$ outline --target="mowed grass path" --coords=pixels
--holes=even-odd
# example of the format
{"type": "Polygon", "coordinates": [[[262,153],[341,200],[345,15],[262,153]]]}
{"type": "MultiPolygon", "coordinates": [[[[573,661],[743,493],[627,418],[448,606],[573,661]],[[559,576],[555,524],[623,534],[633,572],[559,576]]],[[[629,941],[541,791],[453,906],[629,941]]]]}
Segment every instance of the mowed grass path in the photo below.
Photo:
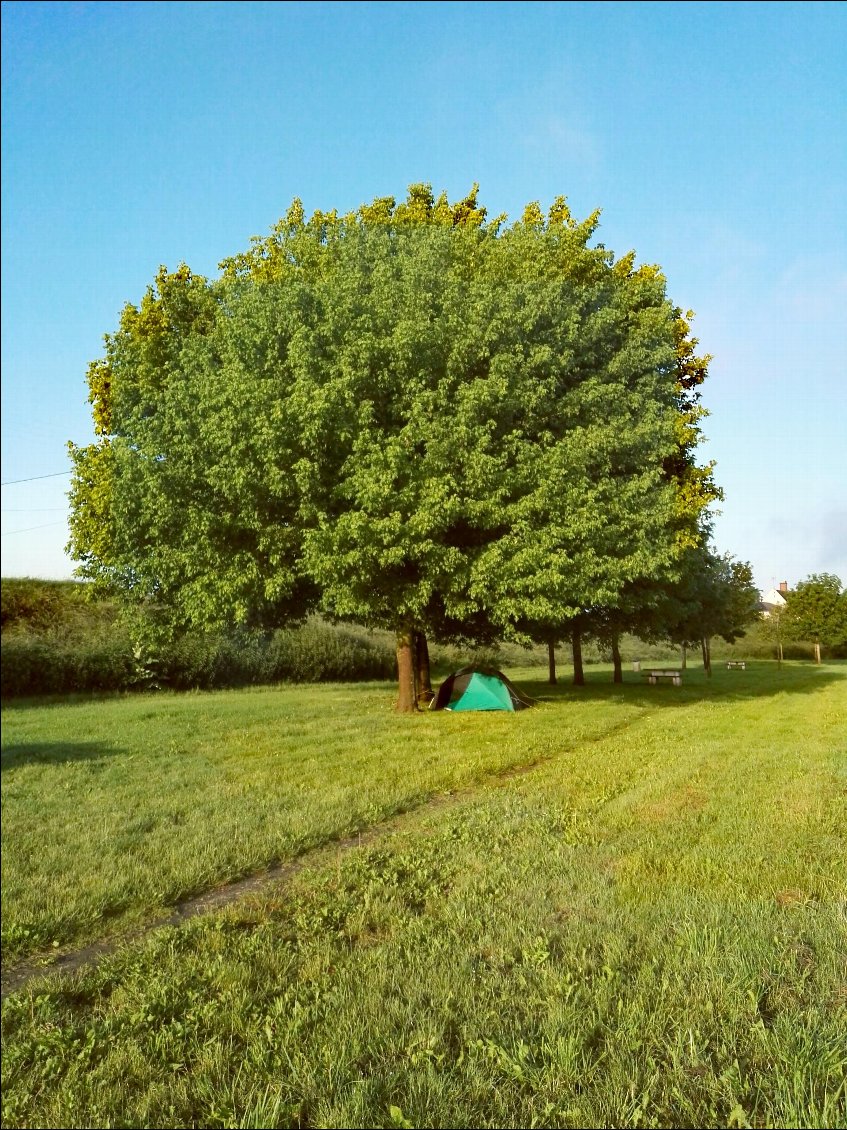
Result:
{"type": "MultiPolygon", "coordinates": [[[[115,822],[130,796],[149,813],[172,804],[178,767],[199,784],[197,802],[222,825],[221,841],[243,826],[261,843],[237,769],[274,797],[271,810],[287,828],[276,858],[415,803],[441,789],[483,781],[449,806],[423,806],[405,816],[401,829],[226,910],[152,935],[73,977],[57,978],[10,997],[3,1006],[4,1126],[845,1126],[847,1034],[847,683],[844,666],[763,668],[743,673],[718,671],[709,686],[692,674],[683,690],[592,684],[583,691],[536,689],[549,700],[523,715],[393,718],[386,688],[323,688],[125,701],[9,712],[19,730],[3,773],[20,809],[70,784],[86,815],[100,805],[115,822]],[[99,751],[86,761],[67,757],[67,718],[82,714],[88,727],[106,715],[119,730],[84,731],[99,751]],[[282,771],[274,793],[274,735],[307,776],[302,793],[282,771]],[[195,719],[178,756],[142,736],[195,719]],[[114,797],[96,777],[118,764],[142,764],[114,797]],[[533,772],[497,780],[489,774],[535,760],[533,772]],[[242,752],[214,751],[216,733],[242,752]],[[158,765],[167,784],[143,783],[158,765]],[[192,778],[186,752],[206,765],[192,778]],[[321,698],[338,711],[326,718],[321,698]]],[[[68,816],[64,855],[52,857],[69,885],[79,881],[78,861],[105,849],[94,819],[68,816]]],[[[171,820],[181,852],[218,837],[171,820]]],[[[144,869],[136,859],[135,914],[146,913],[144,869]]],[[[46,828],[65,828],[50,808],[46,828]]],[[[153,851],[145,869],[164,873],[153,851]]],[[[83,870],[94,891],[96,865],[83,870]]]]}

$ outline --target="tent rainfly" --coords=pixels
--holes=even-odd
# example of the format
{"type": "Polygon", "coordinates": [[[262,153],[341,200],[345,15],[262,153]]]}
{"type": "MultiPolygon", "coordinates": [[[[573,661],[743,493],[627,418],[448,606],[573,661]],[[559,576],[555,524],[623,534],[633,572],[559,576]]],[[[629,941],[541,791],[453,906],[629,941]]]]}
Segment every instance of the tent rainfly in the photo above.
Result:
{"type": "Polygon", "coordinates": [[[514,711],[526,708],[533,704],[520,693],[502,673],[492,668],[482,668],[466,667],[450,675],[442,684],[437,694],[430,704],[430,709],[457,711],[484,711],[491,710],[514,711]]]}

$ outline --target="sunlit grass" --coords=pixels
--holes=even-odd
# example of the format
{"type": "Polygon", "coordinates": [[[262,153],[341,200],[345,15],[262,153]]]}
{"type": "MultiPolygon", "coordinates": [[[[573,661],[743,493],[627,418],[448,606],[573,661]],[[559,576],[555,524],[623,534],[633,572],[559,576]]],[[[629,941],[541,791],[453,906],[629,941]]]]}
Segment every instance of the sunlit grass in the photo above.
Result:
{"type": "MultiPolygon", "coordinates": [[[[247,692],[15,712],[14,767],[4,758],[4,783],[35,808],[70,781],[75,805],[107,809],[114,826],[133,802],[147,812],[171,805],[181,765],[186,799],[191,790],[231,833],[234,823],[250,831],[237,846],[269,844],[249,815],[251,792],[269,791],[289,852],[412,804],[435,791],[481,782],[448,805],[408,812],[398,830],[219,913],[150,935],[88,971],[19,992],[4,1004],[4,1126],[845,1126],[847,891],[847,688],[842,667],[718,672],[707,686],[693,672],[682,689],[591,683],[584,692],[533,687],[549,701],[523,715],[394,718],[386,687],[247,692]],[[102,727],[87,739],[116,746],[121,756],[38,764],[20,747],[63,738],[70,714],[102,727]],[[186,731],[179,757],[157,749],[180,719],[186,731]],[[124,778],[94,779],[79,768],[102,762],[101,776],[121,764],[124,778]],[[489,773],[536,760],[533,772],[502,779],[489,773]]],[[[64,875],[95,890],[96,856],[109,838],[86,839],[93,819],[68,822],[64,875]]],[[[186,822],[170,824],[183,855],[206,843],[209,862],[239,856],[214,853],[215,838],[186,822]]],[[[159,868],[153,851],[137,856],[136,912],[149,913],[143,872],[159,868]]],[[[61,828],[59,803],[47,810],[51,836],[61,828]]],[[[180,875],[176,845],[169,866],[180,875]]]]}
{"type": "Polygon", "coordinates": [[[313,846],[361,830],[436,793],[456,789],[500,771],[561,752],[631,720],[660,700],[633,686],[631,697],[605,695],[557,709],[548,703],[520,715],[426,715],[408,720],[394,715],[392,687],[372,684],[135,697],[5,710],[3,730],[3,958],[103,934],[154,913],[182,897],[297,855],[313,846]]]}

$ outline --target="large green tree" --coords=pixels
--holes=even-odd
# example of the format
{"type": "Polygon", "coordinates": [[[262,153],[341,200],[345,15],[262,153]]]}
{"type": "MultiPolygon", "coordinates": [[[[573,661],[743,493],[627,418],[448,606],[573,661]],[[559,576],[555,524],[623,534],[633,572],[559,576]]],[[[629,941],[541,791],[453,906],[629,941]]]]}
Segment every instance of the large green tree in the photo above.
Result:
{"type": "Polygon", "coordinates": [[[403,659],[417,626],[428,626],[436,600],[456,619],[487,614],[504,632],[526,621],[560,623],[595,603],[614,604],[623,585],[637,577],[667,574],[680,547],[673,527],[679,499],[662,466],[675,450],[677,422],[674,380],[674,314],[657,271],[619,269],[607,252],[589,246],[597,217],[578,224],[559,200],[545,217],[530,207],[519,224],[495,235],[480,225],[468,232],[442,231],[423,225],[408,233],[394,224],[346,235],[335,263],[342,263],[352,242],[353,286],[343,270],[328,279],[333,287],[345,278],[344,289],[327,303],[338,323],[332,337],[342,345],[336,359],[324,354],[324,405],[328,412],[355,402],[360,415],[347,426],[351,450],[305,544],[310,567],[332,612],[395,627],[402,682],[411,684],[403,659]]]}
{"type": "MultiPolygon", "coordinates": [[[[533,204],[516,225],[487,220],[474,192],[454,206],[415,185],[402,205],[384,198],[347,216],[319,212],[307,220],[297,201],[269,237],[225,263],[218,283],[163,270],[139,307],[127,307],[91,380],[95,409],[106,414],[99,444],[76,455],[74,547],[88,575],[101,575],[139,599],[158,602],[186,624],[278,623],[303,611],[314,598],[332,615],[392,628],[397,634],[401,709],[414,709],[414,642],[421,634],[470,625],[507,632],[526,624],[563,624],[596,607],[617,608],[627,586],[672,575],[684,541],[680,531],[702,504],[705,473],[688,475],[689,499],[669,468],[683,446],[678,374],[678,313],[667,299],[661,274],[592,245],[598,216],[577,222],[559,199],[545,215],[533,204]],[[109,537],[96,540],[95,506],[108,515],[109,537]]],[[[684,423],[696,435],[696,414],[684,423]]]]}

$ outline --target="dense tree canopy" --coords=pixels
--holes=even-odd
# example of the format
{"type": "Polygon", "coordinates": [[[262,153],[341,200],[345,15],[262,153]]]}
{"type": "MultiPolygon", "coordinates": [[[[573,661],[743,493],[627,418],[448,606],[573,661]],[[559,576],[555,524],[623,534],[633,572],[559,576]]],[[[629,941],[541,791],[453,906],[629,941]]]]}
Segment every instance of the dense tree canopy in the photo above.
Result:
{"type": "Polygon", "coordinates": [[[683,645],[699,642],[702,647],[704,667],[711,675],[710,638],[716,635],[731,643],[740,638],[758,613],[758,592],[753,583],[752,571],[748,563],[735,560],[729,555],[719,555],[704,545],[687,553],[680,582],[668,589],[666,598],[657,605],[659,631],[655,632],[683,645]]]}
{"type": "Polygon", "coordinates": [[[822,573],[811,575],[788,594],[788,605],[785,617],[786,627],[798,638],[810,640],[814,643],[816,662],[821,662],[820,646],[840,647],[847,644],[847,589],[842,589],[840,578],[833,574],[822,573]]]}
{"type": "Polygon", "coordinates": [[[660,271],[592,244],[598,215],[577,222],[561,198],[545,214],[531,204],[518,223],[488,222],[474,191],[455,205],[418,184],[400,206],[387,197],[346,216],[318,212],[307,220],[297,200],[269,237],[224,263],[222,278],[210,283],[183,267],[171,275],[163,269],[138,307],[128,305],[88,378],[99,441],[74,452],[72,547],[84,574],[167,608],[176,622],[278,624],[318,605],[332,614],[398,632],[402,705],[413,704],[407,661],[415,631],[549,632],[594,610],[620,610],[640,591],[679,577],[685,554],[702,541],[706,506],[716,495],[710,468],[697,466],[699,391],[709,359],[697,357],[687,318],[668,300],[660,271]]]}

